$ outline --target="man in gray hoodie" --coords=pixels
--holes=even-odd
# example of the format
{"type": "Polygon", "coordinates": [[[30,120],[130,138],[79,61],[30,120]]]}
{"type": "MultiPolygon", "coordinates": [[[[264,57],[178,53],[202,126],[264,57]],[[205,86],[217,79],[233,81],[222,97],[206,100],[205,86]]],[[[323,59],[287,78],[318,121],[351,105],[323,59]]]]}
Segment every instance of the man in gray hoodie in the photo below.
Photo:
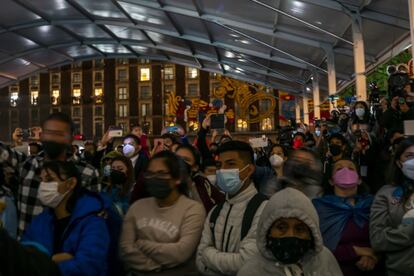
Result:
{"type": "Polygon", "coordinates": [[[342,275],[341,270],[337,263],[336,259],[328,249],[324,247],[319,227],[319,219],[317,213],[310,200],[301,192],[292,188],[286,188],[272,196],[262,213],[258,224],[256,241],[260,254],[257,255],[244,265],[237,275],[242,276],[260,275],[261,276],[276,276],[280,275],[293,276],[305,275],[332,276],[338,276],[342,275]]]}

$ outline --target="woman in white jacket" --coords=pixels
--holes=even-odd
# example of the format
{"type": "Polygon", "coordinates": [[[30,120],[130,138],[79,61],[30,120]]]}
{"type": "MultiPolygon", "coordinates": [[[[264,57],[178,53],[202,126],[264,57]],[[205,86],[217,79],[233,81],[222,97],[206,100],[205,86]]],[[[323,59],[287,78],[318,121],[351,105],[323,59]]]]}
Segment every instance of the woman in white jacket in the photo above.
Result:
{"type": "Polygon", "coordinates": [[[323,242],[319,228],[319,219],[317,213],[310,200],[301,192],[292,188],[287,188],[275,194],[269,201],[261,215],[258,226],[256,242],[260,253],[244,265],[237,275],[240,276],[247,276],[256,275],[265,276],[269,275],[276,276],[280,275],[293,276],[309,275],[328,276],[340,276],[342,273],[335,258],[329,250],[323,246],[323,242]]]}

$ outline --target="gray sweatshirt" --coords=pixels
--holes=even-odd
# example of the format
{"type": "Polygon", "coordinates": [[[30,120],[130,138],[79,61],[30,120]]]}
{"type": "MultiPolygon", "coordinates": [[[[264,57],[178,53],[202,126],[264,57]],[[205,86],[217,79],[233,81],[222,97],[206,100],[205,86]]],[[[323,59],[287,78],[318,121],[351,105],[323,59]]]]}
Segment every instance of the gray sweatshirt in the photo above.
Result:
{"type": "Polygon", "coordinates": [[[377,194],[371,208],[370,227],[370,234],[371,244],[374,250],[385,254],[388,276],[397,276],[414,275],[414,224],[402,224],[402,219],[405,213],[403,201],[401,197],[403,188],[395,186],[387,185],[382,188],[377,194]]]}
{"type": "Polygon", "coordinates": [[[237,275],[242,276],[260,275],[261,276],[296,276],[303,275],[308,276],[312,275],[325,276],[341,276],[342,272],[335,258],[332,254],[323,244],[319,226],[319,220],[318,215],[310,200],[301,192],[292,188],[286,188],[272,196],[262,213],[258,224],[256,242],[260,254],[258,254],[243,266],[237,275]],[[298,264],[290,265],[285,265],[277,261],[271,252],[266,246],[267,234],[274,222],[281,218],[296,218],[304,222],[311,230],[314,240],[314,248],[307,253],[298,264]]]}

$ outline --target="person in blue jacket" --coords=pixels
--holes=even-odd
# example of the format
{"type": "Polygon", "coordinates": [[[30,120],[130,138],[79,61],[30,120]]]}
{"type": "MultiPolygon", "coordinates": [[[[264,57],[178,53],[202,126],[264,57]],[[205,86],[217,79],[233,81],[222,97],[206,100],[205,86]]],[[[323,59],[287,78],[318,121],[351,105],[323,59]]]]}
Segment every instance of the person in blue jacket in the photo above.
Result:
{"type": "Polygon", "coordinates": [[[103,212],[107,207],[105,202],[98,194],[94,194],[81,188],[80,176],[76,167],[72,162],[63,161],[45,162],[40,175],[41,181],[38,192],[38,197],[44,206],[48,207],[34,219],[24,234],[21,241],[23,245],[33,246],[49,255],[58,266],[62,275],[107,275],[107,255],[110,242],[110,238],[103,212]]]}

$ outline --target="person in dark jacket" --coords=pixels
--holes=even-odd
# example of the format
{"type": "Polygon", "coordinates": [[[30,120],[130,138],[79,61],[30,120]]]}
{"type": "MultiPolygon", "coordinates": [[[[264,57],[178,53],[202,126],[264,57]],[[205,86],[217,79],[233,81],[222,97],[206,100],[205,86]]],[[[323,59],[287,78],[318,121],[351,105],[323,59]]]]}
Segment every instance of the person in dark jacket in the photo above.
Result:
{"type": "Polygon", "coordinates": [[[369,220],[370,210],[373,200],[373,196],[364,192],[364,187],[358,174],[358,170],[356,166],[351,160],[342,159],[335,162],[329,180],[332,192],[325,189],[325,194],[323,197],[314,199],[313,202],[319,216],[321,232],[325,246],[332,251],[338,262],[344,275],[346,276],[371,275],[383,275],[381,267],[378,264],[378,256],[371,247],[369,237],[369,220]]]}
{"type": "Polygon", "coordinates": [[[213,206],[224,201],[225,198],[223,193],[222,193],[213,185],[208,181],[208,179],[200,174],[200,156],[197,150],[193,147],[189,145],[182,145],[177,148],[176,154],[184,159],[184,160],[188,165],[191,172],[191,178],[192,182],[190,188],[190,198],[199,202],[202,203],[205,208],[206,212],[209,212],[213,206]]]}
{"type": "Polygon", "coordinates": [[[107,256],[110,239],[105,219],[102,214],[107,207],[105,202],[98,194],[94,194],[83,189],[80,184],[80,177],[74,164],[66,161],[45,162],[41,172],[41,183],[39,187],[38,197],[44,206],[48,207],[34,219],[22,237],[22,244],[35,247],[48,255],[58,266],[62,275],[107,275],[107,256]]]}

